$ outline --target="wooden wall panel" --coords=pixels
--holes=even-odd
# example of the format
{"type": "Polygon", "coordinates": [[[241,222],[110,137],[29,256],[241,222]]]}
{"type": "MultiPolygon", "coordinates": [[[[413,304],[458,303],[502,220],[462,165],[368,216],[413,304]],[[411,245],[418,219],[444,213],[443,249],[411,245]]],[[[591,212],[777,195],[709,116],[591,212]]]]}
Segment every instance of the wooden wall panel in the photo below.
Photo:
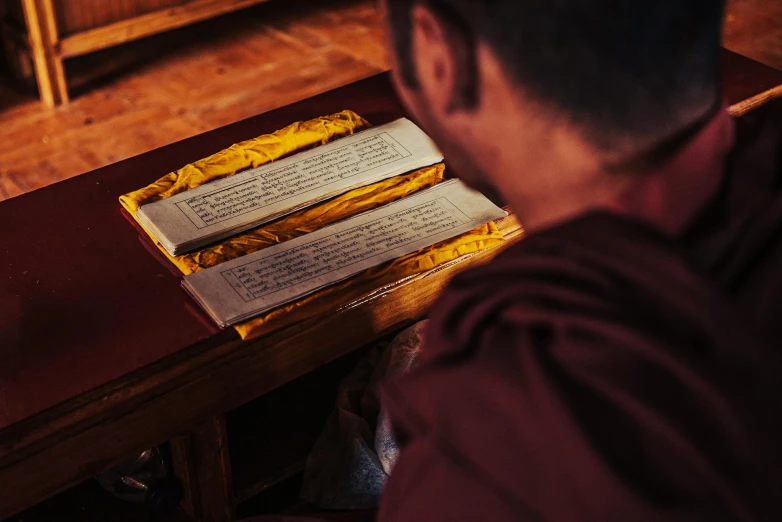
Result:
{"type": "Polygon", "coordinates": [[[93,28],[107,25],[112,23],[155,11],[188,3],[191,0],[53,0],[60,35],[65,36],[93,28]]]}

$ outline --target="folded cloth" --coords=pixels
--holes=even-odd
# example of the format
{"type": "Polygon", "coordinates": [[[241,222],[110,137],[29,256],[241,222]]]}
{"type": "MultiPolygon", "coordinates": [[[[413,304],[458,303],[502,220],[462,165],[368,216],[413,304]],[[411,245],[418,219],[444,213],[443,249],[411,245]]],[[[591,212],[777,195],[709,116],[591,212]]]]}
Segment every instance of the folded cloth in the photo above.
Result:
{"type": "MultiPolygon", "coordinates": [[[[351,191],[328,201],[317,204],[194,252],[179,256],[169,256],[158,243],[161,253],[185,275],[199,271],[294,238],[433,186],[443,180],[444,165],[438,164],[351,191]]],[[[148,186],[120,197],[120,202],[133,218],[141,206],[234,174],[248,168],[253,168],[353,133],[369,126],[368,122],[351,110],[292,124],[276,132],[243,142],[168,174],[148,186]]],[[[332,311],[379,288],[433,268],[462,256],[499,245],[503,238],[494,224],[490,223],[463,235],[366,271],[348,280],[276,309],[234,327],[243,339],[250,339],[302,320],[332,311]]]]}

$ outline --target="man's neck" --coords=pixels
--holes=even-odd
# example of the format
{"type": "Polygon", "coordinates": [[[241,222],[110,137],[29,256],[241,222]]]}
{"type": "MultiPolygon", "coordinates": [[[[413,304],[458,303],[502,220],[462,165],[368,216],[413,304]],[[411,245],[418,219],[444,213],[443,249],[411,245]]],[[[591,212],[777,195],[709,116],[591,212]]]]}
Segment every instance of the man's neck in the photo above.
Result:
{"type": "Polygon", "coordinates": [[[493,183],[518,215],[528,232],[557,225],[594,211],[607,211],[643,220],[669,233],[676,233],[711,196],[718,187],[725,157],[733,142],[733,122],[722,107],[713,117],[706,118],[687,135],[668,156],[647,166],[640,166],[637,162],[606,167],[605,157],[586,145],[566,129],[554,128],[535,142],[528,142],[525,149],[505,149],[492,160],[493,183]]]}
{"type": "Polygon", "coordinates": [[[569,220],[591,209],[607,205],[630,184],[630,176],[607,175],[603,167],[602,158],[595,150],[587,146],[564,126],[556,123],[543,123],[538,127],[528,120],[520,123],[517,130],[498,130],[496,140],[503,140],[502,136],[525,136],[521,143],[510,143],[485,159],[486,169],[492,184],[510,205],[523,223],[526,230],[531,231],[549,227],[569,220]]]}

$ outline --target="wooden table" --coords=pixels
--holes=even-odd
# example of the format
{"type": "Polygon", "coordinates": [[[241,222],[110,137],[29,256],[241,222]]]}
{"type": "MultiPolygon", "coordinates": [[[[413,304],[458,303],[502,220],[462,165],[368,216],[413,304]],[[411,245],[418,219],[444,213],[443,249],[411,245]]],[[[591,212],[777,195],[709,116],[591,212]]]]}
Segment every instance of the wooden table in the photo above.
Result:
{"type": "MultiPolygon", "coordinates": [[[[219,330],[180,288],[181,275],[149,253],[150,244],[123,215],[117,197],[199,158],[243,140],[284,127],[290,123],[349,108],[380,125],[404,114],[385,74],[130,159],[2,203],[0,241],[4,255],[0,280],[0,316],[5,324],[0,373],[0,485],[13,484],[14,495],[0,495],[0,518],[6,517],[83,480],[148,447],[170,440],[179,472],[191,493],[190,510],[198,519],[227,520],[231,515],[234,494],[225,439],[224,413],[426,315],[434,297],[453,270],[440,270],[343,312],[305,322],[252,342],[241,342],[234,330],[219,330]]],[[[518,230],[510,224],[509,235],[518,230]]]]}
{"type": "MultiPolygon", "coordinates": [[[[0,520],[77,483],[146,448],[170,440],[178,473],[186,484],[186,510],[196,520],[231,520],[236,492],[231,480],[224,414],[386,334],[425,317],[434,298],[455,269],[480,261],[489,254],[476,255],[463,263],[417,277],[402,286],[346,310],[304,322],[250,342],[242,342],[233,330],[218,330],[180,287],[181,276],[150,254],[149,243],[122,214],[117,197],[197,159],[235,143],[319,115],[352,109],[378,125],[404,115],[386,75],[382,75],[171,145],[1,203],[0,212],[0,356],[0,520]]],[[[733,103],[782,83],[782,73],[728,53],[727,95],[733,103]]],[[[513,219],[499,224],[508,238],[519,234],[513,219]]]]}

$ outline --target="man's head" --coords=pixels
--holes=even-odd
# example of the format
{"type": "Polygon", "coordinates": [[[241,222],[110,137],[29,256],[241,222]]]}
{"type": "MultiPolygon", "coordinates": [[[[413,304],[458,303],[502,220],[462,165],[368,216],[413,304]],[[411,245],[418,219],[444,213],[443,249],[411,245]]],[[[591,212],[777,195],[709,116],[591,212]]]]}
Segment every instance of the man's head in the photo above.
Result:
{"type": "Polygon", "coordinates": [[[390,33],[396,83],[402,98],[466,180],[480,187],[497,186],[496,173],[491,174],[492,158],[516,147],[518,159],[548,153],[567,147],[572,157],[599,157],[607,164],[637,157],[705,115],[718,100],[718,59],[723,0],[382,0],[390,33]]]}

